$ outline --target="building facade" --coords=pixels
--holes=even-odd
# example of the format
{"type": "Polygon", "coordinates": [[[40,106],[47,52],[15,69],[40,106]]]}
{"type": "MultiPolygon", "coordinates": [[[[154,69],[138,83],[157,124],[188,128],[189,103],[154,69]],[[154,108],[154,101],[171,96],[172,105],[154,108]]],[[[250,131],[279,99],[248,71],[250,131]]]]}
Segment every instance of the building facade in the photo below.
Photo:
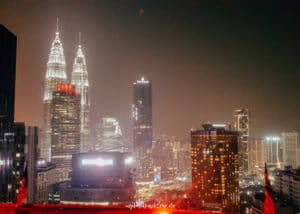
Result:
{"type": "Polygon", "coordinates": [[[53,92],[53,97],[51,105],[51,112],[52,116],[51,121],[51,159],[54,164],[56,164],[57,175],[58,181],[70,180],[71,165],[72,159],[72,154],[79,153],[80,151],[80,94],[76,93],[74,85],[68,84],[57,84],[57,91],[53,92]]]}
{"type": "Polygon", "coordinates": [[[252,173],[261,174],[263,173],[265,162],[264,143],[263,139],[259,138],[255,138],[257,139],[251,139],[249,146],[249,166],[251,170],[252,173]]]}
{"type": "Polygon", "coordinates": [[[25,160],[27,164],[27,174],[28,178],[27,182],[28,188],[27,186],[28,191],[27,196],[27,204],[31,204],[35,203],[36,199],[37,189],[36,181],[37,175],[37,170],[38,150],[38,139],[39,131],[38,127],[28,126],[25,130],[25,160]]]}
{"type": "Polygon", "coordinates": [[[285,168],[287,169],[277,171],[277,172],[274,177],[275,181],[274,182],[274,191],[293,203],[295,205],[299,208],[300,208],[300,171],[299,169],[285,168]]]}
{"type": "Polygon", "coordinates": [[[122,138],[122,134],[120,126],[118,120],[115,118],[109,118],[105,117],[107,118],[102,118],[102,122],[97,125],[97,142],[95,146],[95,151],[104,152],[124,152],[124,146],[122,138]]]}
{"type": "Polygon", "coordinates": [[[133,104],[132,108],[133,118],[133,146],[135,154],[137,161],[137,180],[153,180],[153,170],[152,147],[152,85],[150,81],[146,80],[142,77],[141,80],[137,80],[133,85],[133,104]]]}
{"type": "Polygon", "coordinates": [[[299,148],[300,150],[299,143],[299,136],[297,132],[284,132],[286,133],[281,133],[282,152],[283,160],[283,165],[286,166],[290,166],[293,168],[300,166],[300,153],[299,148]]]}
{"type": "Polygon", "coordinates": [[[135,189],[133,179],[133,173],[135,161],[133,157],[130,153],[118,152],[90,152],[86,153],[81,153],[73,155],[72,162],[72,173],[71,182],[59,183],[61,203],[66,203],[103,204],[111,205],[126,204],[130,204],[134,202],[135,189]]]}
{"type": "Polygon", "coordinates": [[[15,202],[18,194],[21,180],[24,172],[25,154],[25,123],[16,123],[11,129],[11,131],[5,131],[0,139],[0,181],[0,202],[15,202]]]}
{"type": "Polygon", "coordinates": [[[234,123],[235,131],[239,131],[239,164],[240,172],[244,173],[248,173],[249,167],[249,147],[250,127],[250,121],[249,110],[245,108],[241,109],[237,109],[234,114],[235,120],[235,125],[234,123]]]}
{"type": "Polygon", "coordinates": [[[81,106],[80,117],[81,123],[80,121],[81,143],[81,151],[83,152],[88,151],[92,149],[92,146],[90,142],[90,107],[89,86],[88,75],[86,62],[84,54],[83,55],[81,44],[79,44],[76,56],[74,60],[73,66],[73,70],[71,78],[71,84],[75,85],[76,91],[78,93],[81,95],[81,100],[80,102],[81,106]]]}
{"type": "Polygon", "coordinates": [[[281,145],[281,140],[279,136],[266,136],[263,142],[264,146],[264,156],[265,160],[264,160],[268,165],[272,165],[278,167],[276,168],[280,168],[282,163],[281,156],[282,156],[281,145]]]}
{"type": "Polygon", "coordinates": [[[53,92],[55,92],[59,83],[65,83],[67,80],[66,69],[66,65],[63,47],[59,36],[58,27],[57,28],[56,35],[54,40],[52,43],[50,52],[48,60],[44,83],[44,95],[43,99],[44,109],[44,124],[42,138],[40,148],[40,157],[50,161],[51,157],[51,117],[52,119],[51,111],[51,107],[53,92]]]}
{"type": "Polygon", "coordinates": [[[218,125],[208,124],[203,124],[203,130],[191,130],[192,166],[192,199],[197,208],[222,211],[226,211],[234,213],[239,213],[239,195],[238,166],[238,132],[226,130],[225,128],[218,125]]]}

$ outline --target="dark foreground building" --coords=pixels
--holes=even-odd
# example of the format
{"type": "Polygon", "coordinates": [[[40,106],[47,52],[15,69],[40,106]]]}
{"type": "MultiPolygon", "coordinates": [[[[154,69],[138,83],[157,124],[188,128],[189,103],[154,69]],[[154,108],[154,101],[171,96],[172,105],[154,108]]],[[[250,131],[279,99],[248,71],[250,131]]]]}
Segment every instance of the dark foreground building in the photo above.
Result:
{"type": "Polygon", "coordinates": [[[0,131],[9,127],[12,127],[14,122],[14,109],[15,87],[16,65],[16,52],[17,40],[16,36],[9,31],[2,25],[0,23],[0,131]]]}
{"type": "Polygon", "coordinates": [[[216,210],[221,211],[226,211],[235,213],[239,213],[239,199],[238,166],[238,133],[234,131],[226,130],[224,125],[204,124],[203,126],[203,130],[195,130],[191,131],[192,163],[192,198],[194,203],[200,209],[216,210]]]}
{"type": "Polygon", "coordinates": [[[95,153],[84,153],[74,154],[72,158],[72,171],[71,182],[64,182],[59,184],[60,198],[61,203],[82,203],[89,204],[87,203],[106,204],[128,204],[132,203],[135,194],[135,190],[132,176],[134,168],[134,160],[130,153],[110,152],[97,152],[95,153]]]}
{"type": "Polygon", "coordinates": [[[14,123],[14,109],[15,87],[16,65],[16,52],[17,40],[16,36],[9,31],[2,25],[0,25],[0,202],[11,202],[15,201],[18,190],[19,182],[23,172],[24,160],[25,129],[25,125],[22,123],[14,123]]]}
{"type": "Polygon", "coordinates": [[[16,201],[17,196],[20,183],[24,170],[25,156],[24,150],[25,142],[25,123],[15,123],[15,126],[8,128],[12,131],[5,131],[0,139],[0,202],[12,202],[16,201]]]}

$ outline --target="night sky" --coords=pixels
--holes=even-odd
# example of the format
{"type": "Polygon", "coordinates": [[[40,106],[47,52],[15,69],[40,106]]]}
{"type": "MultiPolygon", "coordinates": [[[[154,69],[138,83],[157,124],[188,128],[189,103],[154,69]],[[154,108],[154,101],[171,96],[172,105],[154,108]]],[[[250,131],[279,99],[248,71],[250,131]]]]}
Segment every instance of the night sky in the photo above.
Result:
{"type": "Polygon", "coordinates": [[[0,0],[0,22],[18,36],[16,97],[16,121],[24,121],[29,125],[42,126],[43,110],[42,100],[44,87],[44,79],[50,46],[55,36],[56,26],[56,17],[59,17],[59,30],[66,58],[68,79],[70,79],[71,70],[78,43],[78,32],[82,32],[82,44],[88,67],[90,85],[92,118],[93,125],[104,116],[116,117],[120,121],[121,129],[128,140],[132,134],[131,109],[133,96],[132,83],[142,76],[153,81],[153,124],[155,137],[161,134],[180,136],[188,135],[191,127],[197,128],[204,122],[232,122],[235,108],[246,107],[251,110],[251,132],[253,137],[261,137],[265,135],[300,129],[300,5],[290,1],[248,1],[244,0],[236,1],[195,1],[191,0],[181,1],[163,1],[153,0],[145,1],[71,0],[67,1],[57,0],[0,0]]]}

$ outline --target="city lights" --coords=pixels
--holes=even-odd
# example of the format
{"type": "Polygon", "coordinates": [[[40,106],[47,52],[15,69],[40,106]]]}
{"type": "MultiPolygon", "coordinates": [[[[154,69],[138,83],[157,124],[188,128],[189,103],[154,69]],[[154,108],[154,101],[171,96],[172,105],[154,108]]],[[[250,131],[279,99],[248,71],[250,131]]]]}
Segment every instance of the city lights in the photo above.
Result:
{"type": "Polygon", "coordinates": [[[124,163],[127,165],[132,164],[134,160],[134,158],[132,157],[128,157],[124,159],[124,163]]]}
{"type": "Polygon", "coordinates": [[[220,128],[225,128],[226,126],[226,124],[212,124],[213,127],[220,128]]]}
{"type": "Polygon", "coordinates": [[[141,80],[137,80],[137,83],[144,84],[148,84],[149,82],[149,81],[144,79],[144,77],[142,77],[141,80]]]}
{"type": "Polygon", "coordinates": [[[37,164],[39,165],[37,166],[45,165],[46,163],[46,161],[44,160],[38,160],[37,164]]]}
{"type": "Polygon", "coordinates": [[[160,214],[183,213],[205,213],[256,214],[275,209],[271,214],[280,213],[289,214],[300,213],[300,111],[299,68],[300,33],[299,28],[300,6],[284,1],[270,1],[261,3],[216,1],[133,1],[88,1],[74,0],[62,5],[54,1],[21,1],[1,0],[0,13],[4,18],[0,27],[0,213],[119,213],[145,213],[160,214]],[[62,17],[60,29],[55,15],[62,17]]]}
{"type": "Polygon", "coordinates": [[[276,136],[267,136],[266,139],[268,141],[275,141],[273,142],[278,141],[280,140],[280,137],[276,136]]]}

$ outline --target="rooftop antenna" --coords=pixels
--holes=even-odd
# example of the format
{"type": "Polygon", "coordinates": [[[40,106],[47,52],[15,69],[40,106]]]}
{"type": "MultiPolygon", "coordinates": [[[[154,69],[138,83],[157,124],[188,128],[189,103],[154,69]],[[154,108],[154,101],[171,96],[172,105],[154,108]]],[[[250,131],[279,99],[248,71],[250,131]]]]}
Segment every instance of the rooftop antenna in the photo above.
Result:
{"type": "Polygon", "coordinates": [[[81,46],[81,32],[79,32],[79,46],[81,46]]]}
{"type": "Polygon", "coordinates": [[[57,18],[56,29],[57,27],[56,31],[58,34],[59,30],[59,18],[57,16],[57,18]]]}

